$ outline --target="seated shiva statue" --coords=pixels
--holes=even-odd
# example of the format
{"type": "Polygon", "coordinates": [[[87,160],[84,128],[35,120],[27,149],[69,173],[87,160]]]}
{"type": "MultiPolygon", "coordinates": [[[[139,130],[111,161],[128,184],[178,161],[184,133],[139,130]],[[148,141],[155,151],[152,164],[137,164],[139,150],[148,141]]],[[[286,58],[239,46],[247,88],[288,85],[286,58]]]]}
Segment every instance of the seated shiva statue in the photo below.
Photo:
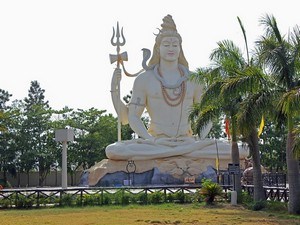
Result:
{"type": "MultiPolygon", "coordinates": [[[[202,85],[189,79],[190,72],[184,54],[182,47],[182,39],[177,31],[176,26],[171,16],[167,15],[163,20],[162,27],[156,37],[152,56],[148,64],[143,66],[145,70],[136,77],[133,86],[130,103],[126,105],[122,102],[117,94],[118,82],[121,78],[121,69],[115,69],[112,80],[111,87],[112,100],[119,117],[121,117],[122,124],[126,124],[127,120],[132,129],[140,137],[137,139],[120,141],[107,146],[106,151],[106,155],[109,159],[116,160],[144,160],[159,159],[168,157],[181,156],[195,158],[216,158],[217,153],[215,140],[211,139],[205,138],[211,128],[211,124],[202,130],[200,137],[196,138],[193,134],[189,120],[189,111],[194,103],[199,102],[203,89],[202,85]],[[150,124],[147,130],[140,118],[146,109],[150,118],[150,124]],[[118,109],[118,104],[122,105],[118,109]]],[[[229,143],[218,141],[218,152],[220,159],[231,159],[231,147],[229,143]]]]}

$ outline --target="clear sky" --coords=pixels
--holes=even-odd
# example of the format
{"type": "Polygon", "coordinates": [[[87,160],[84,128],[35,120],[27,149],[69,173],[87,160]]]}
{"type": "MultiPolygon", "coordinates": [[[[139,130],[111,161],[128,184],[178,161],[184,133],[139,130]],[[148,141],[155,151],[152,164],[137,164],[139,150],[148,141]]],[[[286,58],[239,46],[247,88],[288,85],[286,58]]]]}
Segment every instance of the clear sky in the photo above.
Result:
{"type": "MultiPolygon", "coordinates": [[[[211,0],[207,1],[189,0],[185,1],[173,0],[112,0],[108,1],[102,0],[50,0],[0,0],[0,87],[13,95],[11,100],[22,99],[27,96],[31,81],[37,80],[45,91],[46,100],[49,100],[50,106],[55,109],[61,109],[66,106],[76,109],[88,109],[93,107],[115,114],[110,96],[110,82],[115,65],[110,63],[108,54],[115,54],[117,49],[110,44],[113,29],[119,20],[120,27],[123,27],[126,40],[125,46],[121,47],[121,51],[127,51],[129,59],[126,65],[128,71],[134,73],[141,69],[142,55],[141,48],[153,49],[154,35],[162,22],[162,18],[168,14],[172,15],[178,30],[183,39],[183,50],[192,70],[209,65],[209,55],[213,49],[217,47],[216,42],[226,39],[234,41],[241,49],[245,50],[242,33],[238,24],[237,15],[241,18],[247,33],[249,48],[253,48],[253,43],[263,33],[263,28],[259,24],[259,19],[267,13],[275,16],[282,34],[285,34],[296,25],[300,23],[300,15],[297,0],[280,1],[276,0],[251,0],[246,1],[238,0],[211,0]]],[[[121,96],[128,94],[131,89],[134,78],[123,77],[121,83],[121,96]]]]}

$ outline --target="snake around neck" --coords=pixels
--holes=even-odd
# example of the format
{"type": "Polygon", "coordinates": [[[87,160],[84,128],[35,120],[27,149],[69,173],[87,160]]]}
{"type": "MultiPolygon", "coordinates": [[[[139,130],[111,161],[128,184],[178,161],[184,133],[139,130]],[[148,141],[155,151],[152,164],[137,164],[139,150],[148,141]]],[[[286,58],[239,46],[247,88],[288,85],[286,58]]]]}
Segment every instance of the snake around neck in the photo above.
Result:
{"type": "Polygon", "coordinates": [[[183,102],[186,91],[186,81],[188,78],[188,72],[185,67],[179,64],[178,68],[180,72],[181,76],[180,78],[175,84],[171,85],[166,82],[159,70],[159,66],[157,64],[154,68],[154,73],[156,78],[160,81],[162,93],[164,99],[167,104],[172,107],[175,107],[179,105],[183,102]],[[174,96],[170,96],[167,89],[171,90],[172,95],[174,96]]]}
{"type": "Polygon", "coordinates": [[[184,82],[188,79],[189,72],[187,70],[183,65],[179,64],[178,66],[179,72],[180,70],[183,74],[179,80],[174,84],[168,84],[163,77],[159,75],[159,66],[157,63],[154,68],[154,74],[157,80],[159,80],[164,87],[169,89],[173,89],[177,88],[184,82]]]}

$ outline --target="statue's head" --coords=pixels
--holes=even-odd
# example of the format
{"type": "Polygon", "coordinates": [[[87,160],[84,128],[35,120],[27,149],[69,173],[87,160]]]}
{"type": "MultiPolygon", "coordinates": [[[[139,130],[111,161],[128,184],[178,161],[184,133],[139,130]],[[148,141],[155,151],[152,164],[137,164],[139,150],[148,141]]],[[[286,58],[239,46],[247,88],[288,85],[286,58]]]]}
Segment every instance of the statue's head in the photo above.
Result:
{"type": "Polygon", "coordinates": [[[156,42],[159,46],[160,45],[163,38],[166,37],[177,37],[179,40],[181,45],[182,43],[182,39],[180,35],[177,31],[176,26],[173,20],[171,15],[168,15],[163,18],[163,22],[161,25],[161,27],[163,28],[159,29],[159,33],[157,34],[156,35],[155,44],[156,42]]]}
{"type": "Polygon", "coordinates": [[[188,63],[185,58],[182,48],[182,39],[180,35],[177,31],[176,26],[173,19],[171,15],[168,15],[163,18],[163,22],[161,25],[161,29],[159,29],[159,33],[157,35],[156,33],[155,44],[153,49],[153,53],[152,57],[149,62],[149,66],[151,66],[159,63],[160,58],[160,54],[159,49],[161,42],[164,37],[174,37],[178,38],[180,45],[180,54],[178,60],[179,63],[187,67],[188,69],[188,63]]]}

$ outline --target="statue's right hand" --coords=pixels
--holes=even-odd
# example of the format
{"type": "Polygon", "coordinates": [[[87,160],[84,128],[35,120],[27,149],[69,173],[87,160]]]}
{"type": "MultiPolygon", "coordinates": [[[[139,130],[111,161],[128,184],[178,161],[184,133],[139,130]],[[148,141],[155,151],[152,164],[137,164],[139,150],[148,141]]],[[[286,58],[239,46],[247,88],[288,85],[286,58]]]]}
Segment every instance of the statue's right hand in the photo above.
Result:
{"type": "Polygon", "coordinates": [[[138,139],[137,138],[137,143],[144,144],[156,145],[156,138],[152,137],[145,139],[140,139],[142,138],[138,139]]]}
{"type": "Polygon", "coordinates": [[[118,84],[118,83],[121,79],[121,69],[120,68],[116,68],[114,71],[112,81],[113,83],[118,84]]]}

